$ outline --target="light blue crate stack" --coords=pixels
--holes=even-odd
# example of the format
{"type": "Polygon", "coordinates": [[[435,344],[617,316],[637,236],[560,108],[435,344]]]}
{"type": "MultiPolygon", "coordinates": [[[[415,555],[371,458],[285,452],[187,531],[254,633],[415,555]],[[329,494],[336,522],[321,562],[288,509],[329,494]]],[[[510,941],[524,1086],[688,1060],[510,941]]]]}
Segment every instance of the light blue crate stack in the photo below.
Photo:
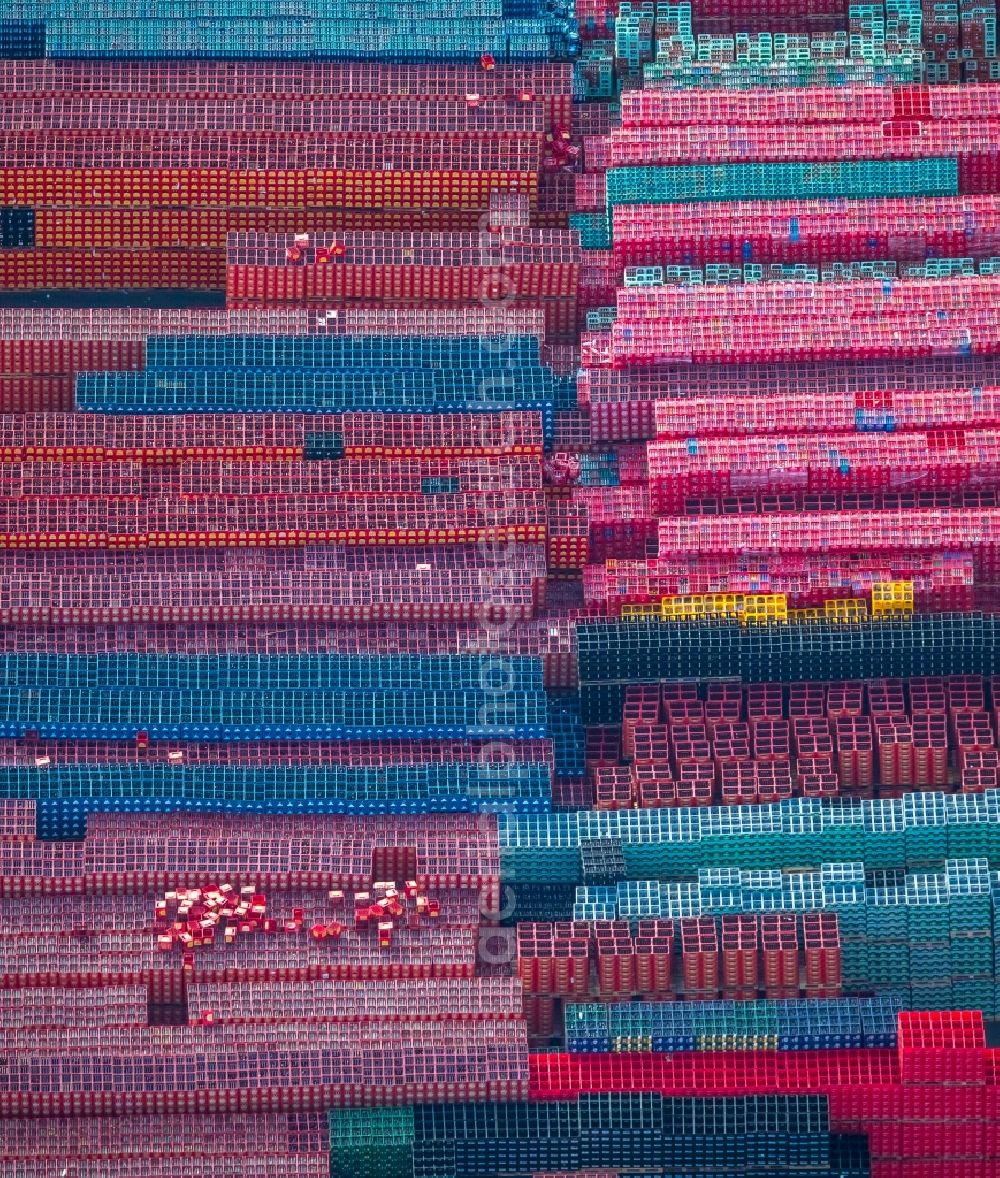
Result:
{"type": "Polygon", "coordinates": [[[87,6],[76,0],[65,5],[49,0],[12,0],[0,5],[0,20],[16,13],[44,25],[46,56],[80,58],[286,59],[367,60],[394,62],[475,61],[488,54],[498,62],[538,61],[573,56],[579,43],[571,3],[540,4],[531,0],[513,4],[503,0],[462,0],[447,6],[438,0],[413,0],[400,4],[369,0],[350,5],[342,0],[294,0],[278,14],[261,0],[200,0],[192,6],[175,0],[141,0],[137,6],[110,0],[87,6]]]}
{"type": "Polygon", "coordinates": [[[956,195],[958,191],[958,164],[954,157],[895,161],[883,160],[810,163],[741,164],[628,167],[610,169],[607,174],[607,203],[609,212],[618,204],[651,204],[712,201],[834,198],[857,199],[884,196],[956,195]]]}
{"type": "MultiPolygon", "coordinates": [[[[561,833],[578,845],[581,838],[620,838],[630,879],[695,877],[700,867],[727,867],[780,870],[790,864],[863,861],[868,868],[901,868],[988,855],[992,866],[1000,866],[1000,793],[994,790],[978,795],[922,794],[919,804],[903,798],[828,806],[815,799],[796,799],[760,806],[638,810],[578,813],[561,833]]],[[[559,875],[541,830],[522,828],[514,817],[501,825],[501,852],[504,871],[526,882],[580,882],[578,862],[573,864],[570,875],[559,875]]],[[[767,891],[759,898],[759,910],[767,910],[767,891]]]]}
{"type": "Polygon", "coordinates": [[[901,989],[915,1010],[981,1009],[991,1014],[996,1010],[995,983],[1000,965],[993,956],[1000,888],[986,858],[946,860],[938,872],[919,871],[900,876],[899,885],[865,887],[865,865],[859,861],[823,863],[814,871],[702,869],[696,881],[632,880],[612,888],[577,887],[575,919],[677,919],[690,916],[720,916],[733,912],[836,912],[840,926],[845,990],[901,989]]]}

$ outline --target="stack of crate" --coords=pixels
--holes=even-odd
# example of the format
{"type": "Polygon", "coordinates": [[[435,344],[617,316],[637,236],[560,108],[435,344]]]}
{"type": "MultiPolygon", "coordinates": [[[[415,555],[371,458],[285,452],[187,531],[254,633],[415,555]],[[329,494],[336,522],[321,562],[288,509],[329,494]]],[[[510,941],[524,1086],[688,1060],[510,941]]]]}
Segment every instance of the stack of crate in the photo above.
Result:
{"type": "MultiPolygon", "coordinates": [[[[357,233],[477,232],[493,201],[509,191],[526,199],[534,227],[565,225],[565,213],[538,211],[539,174],[552,146],[570,134],[571,67],[555,65],[377,65],[245,62],[140,62],[6,63],[2,86],[10,96],[0,119],[5,151],[0,176],[5,211],[0,249],[0,279],[5,287],[24,289],[166,288],[222,292],[227,289],[227,240],[248,233],[296,235],[329,230],[335,258],[357,233]]],[[[228,273],[231,297],[249,301],[256,289],[243,270],[228,273]]],[[[116,22],[106,19],[79,36],[98,42],[116,22]]],[[[192,23],[176,18],[175,48],[181,54],[185,27],[198,34],[192,23]]],[[[241,21],[228,21],[231,38],[238,39],[241,21]]],[[[131,15],[130,27],[139,30],[144,22],[131,15]]]]}

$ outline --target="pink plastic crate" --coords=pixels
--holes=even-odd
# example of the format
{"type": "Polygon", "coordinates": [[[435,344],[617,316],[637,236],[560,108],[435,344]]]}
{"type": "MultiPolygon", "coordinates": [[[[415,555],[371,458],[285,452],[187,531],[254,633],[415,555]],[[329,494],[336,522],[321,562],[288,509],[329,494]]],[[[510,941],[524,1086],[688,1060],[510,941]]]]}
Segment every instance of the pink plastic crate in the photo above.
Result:
{"type": "Polygon", "coordinates": [[[95,620],[85,625],[71,613],[57,614],[45,622],[0,628],[0,649],[7,651],[33,650],[63,653],[94,653],[123,650],[171,653],[315,653],[319,652],[440,654],[476,652],[541,656],[546,686],[572,688],[577,684],[576,633],[570,616],[547,617],[498,627],[479,615],[474,623],[395,622],[340,624],[288,620],[279,626],[235,622],[223,623],[172,617],[157,623],[134,623],[95,620]]]}
{"type": "Polygon", "coordinates": [[[129,308],[0,308],[0,339],[12,341],[45,340],[143,342],[148,334],[248,334],[287,335],[388,333],[406,335],[543,334],[545,317],[537,311],[513,307],[471,306],[460,308],[415,308],[395,309],[352,307],[340,311],[268,308],[244,310],[129,308]]]}
{"type": "Polygon", "coordinates": [[[306,432],[334,432],[342,435],[346,457],[376,457],[393,461],[404,458],[465,457],[510,458],[541,457],[543,441],[541,415],[530,411],[480,415],[462,414],[421,415],[391,414],[184,414],[151,416],[45,413],[11,414],[0,416],[3,444],[1,452],[7,460],[42,459],[68,461],[73,459],[172,463],[218,458],[235,462],[294,461],[301,458],[306,432]]]}
{"type": "Polygon", "coordinates": [[[830,598],[869,595],[872,584],[895,580],[912,580],[919,607],[945,609],[963,601],[975,582],[973,555],[942,552],[885,552],[869,559],[782,553],[778,558],[710,555],[662,557],[655,561],[616,560],[603,566],[591,564],[584,569],[584,600],[587,605],[601,605],[615,615],[624,604],[657,601],[663,597],[687,594],[773,592],[786,594],[794,608],[815,606],[830,598]]]}
{"type": "Polygon", "coordinates": [[[317,132],[356,136],[395,134],[489,136],[499,131],[511,142],[519,134],[545,132],[547,119],[542,103],[536,95],[512,101],[503,96],[480,97],[476,102],[456,97],[396,96],[379,99],[308,97],[277,99],[262,98],[251,104],[243,100],[129,96],[116,98],[25,95],[8,101],[0,115],[0,133],[75,130],[84,132],[151,131],[243,132],[287,137],[289,133],[317,132]]]}
{"type": "Polygon", "coordinates": [[[618,317],[609,333],[590,333],[582,342],[584,366],[652,366],[679,362],[698,363],[788,360],[958,355],[969,351],[992,352],[1000,349],[1000,315],[994,304],[1000,278],[979,276],[975,278],[911,279],[889,282],[861,281],[844,284],[772,283],[693,288],[623,289],[618,293],[618,317]]]}
{"type": "Polygon", "coordinates": [[[1000,419],[1000,388],[984,388],[974,393],[970,391],[835,393],[789,394],[779,392],[768,398],[730,396],[656,402],[654,420],[658,437],[679,437],[799,432],[813,434],[854,429],[868,422],[872,428],[890,422],[893,430],[939,429],[951,426],[995,425],[1000,419]]]}
{"type": "Polygon", "coordinates": [[[859,260],[922,262],[929,256],[990,257],[1000,246],[1000,197],[964,195],[955,197],[874,199],[843,202],[833,212],[829,202],[802,200],[738,201],[703,204],[627,205],[615,207],[613,250],[616,266],[668,264],[701,265],[712,263],[829,263],[859,260]]]}
{"type": "MultiPolygon", "coordinates": [[[[885,496],[900,492],[956,492],[971,482],[978,482],[988,489],[996,484],[1000,471],[1000,446],[993,431],[958,428],[915,433],[815,433],[810,435],[710,437],[696,441],[671,438],[648,444],[647,452],[650,474],[650,502],[656,513],[682,510],[686,501],[702,497],[791,494],[796,496],[828,494],[841,495],[841,503],[833,500],[829,506],[844,507],[843,495],[851,493],[885,496]]],[[[952,506],[951,495],[941,506],[952,506]]]]}
{"type": "Polygon", "coordinates": [[[659,520],[659,545],[661,554],[767,552],[809,552],[819,548],[833,552],[872,548],[892,550],[930,550],[941,545],[992,552],[1000,541],[1000,511],[918,510],[908,511],[881,511],[869,515],[850,513],[794,513],[763,516],[734,516],[721,519],[673,517],[659,520]]]}
{"type": "Polygon", "coordinates": [[[279,1114],[259,1112],[252,1115],[202,1115],[183,1122],[183,1132],[177,1132],[179,1121],[166,1115],[129,1118],[101,1117],[70,1117],[45,1120],[22,1119],[5,1123],[4,1156],[21,1160],[66,1157],[103,1158],[109,1166],[117,1160],[126,1161],[131,1154],[141,1156],[157,1143],[169,1143],[169,1152],[179,1164],[191,1160],[190,1155],[210,1155],[217,1151],[251,1155],[281,1154],[287,1151],[321,1153],[328,1150],[328,1121],[324,1113],[279,1114]]]}
{"type": "MultiPolygon", "coordinates": [[[[983,169],[992,176],[997,170],[996,138],[1000,119],[971,116],[965,120],[934,123],[914,121],[881,124],[792,122],[779,125],[660,126],[654,129],[622,128],[611,132],[606,141],[606,152],[586,154],[590,172],[606,167],[691,164],[894,159],[900,160],[964,156],[969,175],[983,169]]],[[[971,191],[989,191],[977,186],[971,191]]]]}
{"type": "Polygon", "coordinates": [[[470,64],[392,65],[369,62],[344,63],[189,61],[43,61],[5,61],[0,81],[0,91],[12,95],[166,96],[244,99],[251,95],[267,98],[312,98],[319,93],[328,97],[379,98],[411,94],[465,99],[466,94],[477,93],[485,97],[510,95],[516,102],[529,93],[540,96],[554,125],[570,126],[573,89],[572,65],[565,64],[496,65],[488,71],[470,64]]]}

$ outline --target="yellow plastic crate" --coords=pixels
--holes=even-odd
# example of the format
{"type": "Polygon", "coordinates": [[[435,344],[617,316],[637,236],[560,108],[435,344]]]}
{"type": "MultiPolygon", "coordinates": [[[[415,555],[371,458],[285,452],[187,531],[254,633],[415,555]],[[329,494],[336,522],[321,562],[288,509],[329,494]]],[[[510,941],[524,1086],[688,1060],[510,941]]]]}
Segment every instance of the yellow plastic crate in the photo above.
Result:
{"type": "Polygon", "coordinates": [[[914,610],[914,589],[912,581],[891,581],[872,585],[872,615],[877,617],[893,614],[912,614],[914,610]]]}
{"type": "Polygon", "coordinates": [[[824,610],[825,619],[846,622],[855,622],[867,620],[869,616],[868,603],[862,599],[831,599],[825,603],[824,610]]]}
{"type": "Polygon", "coordinates": [[[621,609],[621,620],[660,620],[662,616],[661,606],[654,603],[624,604],[621,609]]]}
{"type": "Polygon", "coordinates": [[[744,597],[740,615],[740,619],[743,624],[770,624],[788,621],[787,595],[783,594],[752,594],[744,597]]]}

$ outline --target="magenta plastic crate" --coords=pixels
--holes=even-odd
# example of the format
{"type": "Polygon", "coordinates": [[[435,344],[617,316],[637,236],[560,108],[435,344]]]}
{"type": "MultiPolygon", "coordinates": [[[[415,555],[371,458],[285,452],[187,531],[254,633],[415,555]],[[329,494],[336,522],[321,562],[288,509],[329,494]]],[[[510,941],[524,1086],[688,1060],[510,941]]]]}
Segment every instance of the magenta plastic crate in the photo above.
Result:
{"type": "Polygon", "coordinates": [[[506,139],[503,132],[492,132],[494,141],[469,136],[452,139],[445,135],[426,136],[412,131],[358,137],[349,133],[290,133],[275,137],[259,132],[200,131],[196,135],[183,131],[138,130],[83,132],[76,130],[0,132],[6,167],[14,168],[173,168],[230,169],[234,172],[313,169],[381,172],[388,157],[400,172],[537,172],[541,167],[544,137],[541,129],[506,139]]]}
{"type": "Polygon", "coordinates": [[[454,491],[473,492],[537,489],[542,486],[542,468],[536,458],[474,458],[464,459],[349,459],[333,462],[299,460],[234,462],[221,459],[197,459],[168,466],[146,467],[137,461],[0,463],[0,497],[60,497],[252,495],[330,495],[347,493],[422,494],[427,480],[445,480],[454,491]]]}
{"type": "Polygon", "coordinates": [[[503,131],[505,141],[525,133],[544,134],[547,115],[537,95],[514,101],[502,96],[481,97],[474,101],[455,97],[412,96],[377,99],[343,99],[312,96],[295,99],[260,99],[249,105],[245,100],[130,96],[120,98],[25,95],[8,101],[0,115],[0,133],[43,131],[176,131],[265,133],[272,137],[309,132],[335,133],[353,137],[399,133],[481,136],[503,131]]]}
{"type": "MultiPolygon", "coordinates": [[[[145,985],[122,987],[104,987],[96,989],[58,989],[40,988],[18,991],[0,990],[0,1025],[13,1039],[16,1035],[24,1045],[30,1046],[31,1034],[74,1028],[78,1030],[91,1028],[100,1042],[101,1033],[108,1028],[141,1028],[147,1025],[148,990],[145,985]]],[[[9,930],[5,919],[0,927],[0,936],[9,930]]]]}
{"type": "Polygon", "coordinates": [[[588,565],[584,572],[584,597],[586,604],[601,605],[611,614],[617,614],[623,604],[659,601],[662,597],[689,594],[769,592],[787,594],[790,604],[799,609],[814,606],[830,598],[870,594],[872,584],[895,580],[912,580],[918,607],[948,609],[971,605],[974,574],[971,553],[881,553],[868,557],[834,559],[822,556],[783,554],[778,559],[716,556],[663,557],[656,561],[617,560],[606,565],[588,565]]]}
{"type": "MultiPolygon", "coordinates": [[[[144,764],[162,762],[185,765],[327,765],[378,766],[394,764],[425,764],[475,761],[500,762],[506,759],[506,751],[485,740],[451,741],[310,742],[224,743],[201,744],[177,740],[165,748],[156,743],[143,750],[133,741],[0,741],[0,765],[32,765],[92,763],[144,764]]],[[[553,746],[549,740],[518,741],[517,754],[519,761],[554,764],[553,746]]],[[[34,838],[34,802],[7,803],[30,808],[24,812],[29,821],[20,825],[34,838]]]]}
{"type": "Polygon", "coordinates": [[[990,86],[963,86],[959,87],[917,86],[884,88],[851,85],[834,88],[811,87],[805,90],[759,89],[752,92],[732,90],[667,92],[647,89],[626,91],[621,95],[621,123],[623,127],[646,127],[704,125],[769,124],[849,122],[906,124],[1000,116],[1000,98],[990,86]]]}
{"type": "Polygon", "coordinates": [[[523,993],[516,979],[479,977],[455,979],[410,979],[357,982],[320,979],[306,983],[251,982],[239,988],[217,983],[192,983],[188,990],[189,1007],[197,1018],[210,1011],[214,1022],[239,1024],[289,1019],[306,1024],[318,1022],[383,1023],[464,1022],[489,1018],[494,1022],[519,1018],[523,1012],[523,993]]]}
{"type": "Polygon", "coordinates": [[[480,234],[471,233],[352,231],[339,233],[311,232],[307,246],[299,246],[292,234],[230,233],[227,251],[227,298],[232,303],[248,300],[257,304],[332,299],[414,299],[426,302],[479,301],[501,282],[504,296],[570,300],[575,293],[582,256],[577,235],[565,229],[530,229],[514,227],[503,230],[502,280],[493,251],[485,248],[480,234]],[[330,265],[316,264],[317,251],[341,251],[330,265]]]}
{"type": "Polygon", "coordinates": [[[574,212],[603,212],[606,208],[606,181],[604,173],[577,174],[575,178],[575,193],[574,212]]]}
{"type": "Polygon", "coordinates": [[[578,382],[578,397],[588,412],[593,442],[655,438],[653,403],[658,400],[752,395],[763,399],[775,393],[792,394],[811,389],[814,393],[908,391],[928,389],[959,390],[1000,384],[1000,355],[973,354],[867,360],[863,362],[832,361],[749,364],[716,363],[696,366],[684,362],[643,369],[582,368],[578,382]]]}
{"type": "Polygon", "coordinates": [[[997,546],[1000,542],[1000,509],[971,510],[951,509],[918,509],[909,511],[883,511],[871,513],[811,513],[690,518],[674,517],[659,520],[659,548],[661,555],[696,553],[716,554],[748,552],[774,553],[811,551],[820,548],[828,552],[847,552],[861,549],[912,550],[932,550],[944,547],[982,552],[989,571],[995,566],[997,546]]]}
{"type": "MultiPolygon", "coordinates": [[[[962,179],[980,178],[981,169],[990,177],[996,173],[999,161],[996,146],[1000,120],[973,116],[965,120],[934,123],[909,122],[894,124],[841,123],[817,124],[687,126],[613,130],[608,137],[606,150],[586,153],[588,171],[598,171],[602,168],[654,165],[894,159],[900,160],[965,156],[966,169],[959,172],[962,179]]],[[[977,185],[972,188],[962,185],[964,191],[989,191],[977,185]]]]}
{"type": "MultiPolygon", "coordinates": [[[[77,921],[76,927],[99,931],[150,931],[154,925],[153,895],[116,895],[89,895],[71,897],[63,895],[36,895],[24,898],[3,897],[0,919],[0,933],[4,937],[18,937],[28,933],[59,933],[68,920],[77,921]]],[[[25,1000],[41,1007],[56,996],[42,991],[38,995],[33,991],[25,994],[25,1000]]],[[[82,1008],[88,999],[92,1000],[94,991],[84,990],[83,997],[74,997],[75,991],[66,991],[67,1000],[82,1008]]],[[[57,1022],[50,1025],[74,1025],[77,1020],[73,1018],[66,1022],[57,1022]]],[[[135,990],[138,998],[138,987],[124,987],[121,994],[135,990]]],[[[128,1023],[136,1020],[127,1018],[119,1021],[128,1023]]]]}
{"type": "Polygon", "coordinates": [[[986,388],[976,391],[853,393],[778,393],[768,398],[727,396],[656,402],[654,419],[657,437],[678,437],[772,433],[818,433],[859,429],[913,430],[1000,424],[1000,388],[986,388]]]}
{"type": "Polygon", "coordinates": [[[920,262],[932,256],[991,257],[1000,246],[1000,198],[988,195],[909,199],[888,198],[843,202],[833,211],[828,201],[735,201],[716,204],[622,205],[614,209],[613,250],[616,266],[678,264],[700,266],[716,263],[833,263],[860,260],[920,262]]]}
{"type": "MultiPolygon", "coordinates": [[[[470,892],[463,907],[457,906],[449,891],[441,896],[441,916],[432,927],[414,931],[397,929],[388,948],[381,947],[376,936],[348,929],[335,944],[317,941],[304,929],[296,934],[261,934],[238,939],[234,944],[197,950],[187,971],[190,980],[235,981],[232,970],[246,977],[301,979],[316,976],[351,978],[438,977],[474,976],[476,967],[478,914],[478,896],[470,892]]],[[[89,930],[86,937],[72,937],[64,927],[76,914],[68,902],[59,924],[49,931],[22,931],[16,936],[0,936],[0,983],[4,988],[46,984],[46,975],[61,979],[63,985],[97,985],[102,981],[145,981],[151,972],[182,970],[183,956],[179,950],[166,954],[159,949],[151,917],[148,928],[89,930]]],[[[294,905],[303,909],[307,923],[328,923],[338,915],[321,891],[313,896],[284,893],[272,897],[271,904],[278,920],[291,919],[294,905]]]]}
{"type": "Polygon", "coordinates": [[[511,1018],[401,1022],[389,1019],[384,1022],[369,1019],[300,1021],[293,1017],[266,1022],[228,1023],[158,1027],[155,1040],[144,1026],[109,1027],[88,1025],[59,1028],[27,1028],[5,1032],[11,1050],[30,1059],[89,1051],[99,1057],[122,1052],[137,1058],[154,1059],[171,1053],[188,1054],[200,1051],[209,1057],[234,1052],[292,1052],[337,1050],[342,1082],[379,1083],[380,1076],[417,1074],[421,1064],[446,1070],[467,1054],[502,1056],[526,1041],[526,1025],[511,1018]],[[365,1058],[382,1047],[387,1057],[399,1052],[399,1059],[380,1066],[365,1058]]]}
{"type": "Polygon", "coordinates": [[[480,614],[474,623],[393,622],[344,624],[288,620],[277,626],[250,621],[225,623],[181,617],[179,611],[156,623],[127,622],[96,618],[86,624],[71,611],[42,612],[43,618],[32,624],[30,613],[17,624],[0,628],[0,650],[11,652],[35,650],[56,653],[95,653],[128,650],[169,653],[368,653],[457,654],[472,651],[502,655],[535,655],[542,658],[546,687],[573,688],[578,682],[576,635],[570,613],[496,626],[480,614]]]}
{"type": "Polygon", "coordinates": [[[751,320],[768,319],[780,309],[809,312],[818,318],[829,316],[839,307],[842,317],[859,318],[879,314],[895,318],[922,312],[943,310],[988,313],[1000,284],[1000,275],[928,279],[866,280],[836,285],[783,282],[685,289],[673,287],[647,289],[627,288],[618,292],[619,321],[633,325],[675,316],[681,320],[696,321],[720,312],[751,320]]]}
{"type": "MultiPolygon", "coordinates": [[[[300,544],[306,542],[306,532],[325,532],[316,539],[328,542],[351,532],[355,543],[397,544],[402,543],[459,543],[491,538],[536,541],[544,538],[546,502],[541,490],[447,496],[395,495],[389,499],[379,495],[305,495],[293,498],[271,495],[206,495],[195,497],[141,497],[42,498],[0,501],[0,532],[12,538],[50,534],[134,538],[134,547],[149,547],[152,533],[214,533],[223,546],[222,534],[301,532],[300,544]],[[409,531],[413,538],[398,538],[409,531]]],[[[75,538],[70,547],[95,546],[75,538]]]]}
{"type": "Polygon", "coordinates": [[[589,536],[589,561],[599,561],[615,558],[632,558],[645,556],[649,545],[655,541],[656,523],[648,487],[631,486],[614,488],[596,487],[576,488],[573,493],[574,502],[586,510],[585,520],[589,536]]]}
{"type": "Polygon", "coordinates": [[[496,819],[486,816],[465,820],[460,815],[437,815],[412,822],[395,815],[333,819],[322,816],[307,821],[288,816],[214,815],[92,815],[88,821],[87,870],[93,872],[142,872],[148,869],[142,860],[147,849],[158,848],[148,870],[214,873],[247,870],[277,872],[317,872],[370,881],[375,848],[416,846],[418,875],[434,880],[454,880],[449,886],[480,887],[480,883],[459,883],[460,879],[491,882],[500,877],[496,819]],[[240,836],[239,846],[228,847],[223,837],[240,836]],[[302,846],[302,839],[314,840],[302,846]]]}
{"type": "Polygon", "coordinates": [[[0,841],[32,841],[35,835],[35,801],[23,799],[2,799],[0,803],[0,841]]]}
{"type": "Polygon", "coordinates": [[[728,287],[629,289],[618,291],[618,317],[609,333],[585,335],[582,342],[583,365],[621,367],[687,363],[740,363],[746,361],[856,359],[996,353],[1000,348],[1000,313],[992,302],[1000,288],[1000,279],[980,276],[976,278],[903,280],[888,282],[861,281],[842,284],[770,283],[728,287]]]}
{"type": "Polygon", "coordinates": [[[166,1152],[179,1163],[191,1162],[190,1155],[211,1155],[217,1151],[251,1155],[272,1155],[294,1150],[306,1153],[322,1153],[328,1159],[328,1127],[325,1113],[278,1114],[261,1112],[250,1115],[203,1115],[184,1122],[181,1133],[176,1119],[164,1115],[129,1118],[100,1117],[94,1118],[78,1117],[12,1120],[5,1123],[4,1156],[23,1160],[57,1157],[81,1157],[102,1158],[109,1166],[128,1159],[130,1154],[142,1156],[159,1143],[170,1146],[166,1152]]]}
{"type": "Polygon", "coordinates": [[[541,415],[533,412],[506,412],[482,415],[451,414],[425,415],[355,413],[315,415],[291,414],[186,414],[150,416],[42,413],[0,415],[3,446],[0,453],[11,458],[39,457],[24,451],[87,449],[86,459],[175,461],[222,457],[250,462],[279,457],[289,460],[300,458],[307,431],[340,433],[346,457],[362,455],[395,460],[406,457],[423,458],[421,451],[444,451],[457,455],[500,457],[541,456],[543,441],[541,415]]]}
{"type": "Polygon", "coordinates": [[[993,431],[952,429],[894,434],[854,433],[824,433],[702,438],[696,444],[677,438],[665,438],[647,445],[650,480],[650,499],[654,515],[683,509],[687,500],[700,496],[773,493],[842,492],[880,493],[901,491],[948,490],[974,484],[985,489],[1000,482],[1000,440],[993,431]]]}
{"type": "MultiPolygon", "coordinates": [[[[329,1152],[255,1155],[238,1150],[224,1152],[224,1140],[215,1146],[214,1150],[198,1156],[172,1156],[169,1139],[150,1153],[133,1157],[91,1157],[89,1152],[76,1153],[65,1151],[39,1158],[19,1158],[7,1173],[23,1178],[49,1178],[51,1174],[72,1173],[78,1178],[206,1178],[329,1178],[329,1152]]],[[[183,1126],[174,1125],[174,1133],[184,1133],[183,1126]]]]}
{"type": "Polygon", "coordinates": [[[497,65],[488,71],[473,65],[436,64],[422,65],[393,65],[364,62],[339,63],[211,61],[94,61],[4,61],[0,81],[0,92],[13,95],[167,96],[241,99],[251,95],[269,98],[312,98],[319,93],[328,97],[380,98],[411,94],[464,99],[469,93],[520,100],[520,95],[540,95],[553,125],[570,126],[574,72],[571,64],[497,65]]]}
{"type": "Polygon", "coordinates": [[[811,87],[807,91],[757,88],[754,92],[719,90],[709,92],[694,90],[671,93],[650,89],[627,91],[621,95],[621,127],[626,128],[655,128],[667,126],[758,124],[781,124],[808,119],[812,123],[837,122],[881,122],[897,116],[896,92],[911,95],[929,112],[928,96],[935,93],[929,88],[912,88],[899,92],[887,89],[849,85],[842,88],[811,87]]]}
{"type": "Polygon", "coordinates": [[[529,309],[509,307],[473,306],[461,308],[411,308],[393,309],[354,307],[338,311],[270,308],[238,310],[133,308],[0,308],[0,340],[75,340],[144,341],[147,335],[174,334],[266,334],[270,335],[361,334],[368,332],[408,335],[455,335],[500,334],[541,335],[544,331],[544,314],[529,309]]]}

